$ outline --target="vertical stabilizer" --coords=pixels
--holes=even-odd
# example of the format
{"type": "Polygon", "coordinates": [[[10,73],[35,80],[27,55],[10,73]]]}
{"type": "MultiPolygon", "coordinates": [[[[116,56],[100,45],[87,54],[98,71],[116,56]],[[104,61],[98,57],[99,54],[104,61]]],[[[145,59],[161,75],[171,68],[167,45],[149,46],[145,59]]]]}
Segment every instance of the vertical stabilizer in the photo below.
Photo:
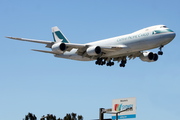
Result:
{"type": "Polygon", "coordinates": [[[59,29],[56,25],[55,27],[52,27],[52,32],[55,43],[56,42],[69,43],[68,39],[64,36],[64,35],[59,29]]]}

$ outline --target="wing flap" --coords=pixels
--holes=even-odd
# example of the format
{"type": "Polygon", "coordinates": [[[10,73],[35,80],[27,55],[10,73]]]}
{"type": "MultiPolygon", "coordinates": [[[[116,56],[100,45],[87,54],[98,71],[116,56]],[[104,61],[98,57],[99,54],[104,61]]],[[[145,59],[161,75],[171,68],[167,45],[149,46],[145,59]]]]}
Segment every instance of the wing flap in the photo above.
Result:
{"type": "Polygon", "coordinates": [[[127,48],[127,46],[125,45],[116,45],[114,46],[100,46],[104,52],[111,52],[121,50],[125,48],[127,48]]]}
{"type": "MultiPolygon", "coordinates": [[[[88,47],[92,46],[94,45],[84,44],[76,44],[68,43],[66,44],[68,48],[66,51],[73,49],[73,48],[78,49],[76,53],[79,55],[83,56],[83,54],[84,56],[88,47]]],[[[102,50],[103,54],[104,53],[112,52],[121,50],[128,47],[125,45],[112,45],[110,46],[99,46],[102,50]]],[[[86,55],[86,57],[90,57],[88,56],[86,55]]]]}
{"type": "Polygon", "coordinates": [[[67,49],[66,51],[71,51],[73,49],[78,49],[77,54],[79,52],[83,52],[87,49],[87,45],[83,44],[79,44],[71,43],[66,43],[67,49]]]}
{"type": "Polygon", "coordinates": [[[130,61],[133,57],[134,60],[136,57],[139,57],[141,53],[139,50],[138,52],[134,52],[130,53],[121,54],[114,56],[112,56],[113,60],[114,61],[118,61],[119,62],[124,58],[128,57],[130,61]]]}
{"type": "Polygon", "coordinates": [[[82,44],[70,43],[66,43],[66,46],[69,47],[79,49],[85,47],[87,45],[82,44]]]}

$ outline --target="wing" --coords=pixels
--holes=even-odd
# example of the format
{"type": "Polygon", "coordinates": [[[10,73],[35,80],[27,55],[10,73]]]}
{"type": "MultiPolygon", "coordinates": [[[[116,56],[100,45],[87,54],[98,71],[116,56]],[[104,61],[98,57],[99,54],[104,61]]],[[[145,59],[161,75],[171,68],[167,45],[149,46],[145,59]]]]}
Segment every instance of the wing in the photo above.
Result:
{"type": "MultiPolygon", "coordinates": [[[[66,51],[71,51],[74,47],[74,49],[78,49],[76,53],[79,55],[81,55],[86,52],[87,48],[95,46],[93,47],[96,47],[96,45],[81,44],[67,43],[65,44],[67,48],[66,51]]],[[[101,49],[103,53],[116,51],[119,50],[123,50],[121,49],[128,47],[124,45],[112,45],[110,46],[99,46],[101,49]]]]}
{"type": "MultiPolygon", "coordinates": [[[[127,48],[127,46],[125,45],[118,45],[102,46],[98,46],[101,48],[102,52],[102,54],[100,55],[94,55],[92,56],[87,54],[86,50],[90,47],[94,46],[96,45],[82,44],[68,43],[64,43],[66,46],[67,47],[66,50],[61,53],[54,51],[39,50],[33,49],[31,50],[35,51],[47,53],[56,54],[62,54],[67,51],[71,51],[73,49],[77,49],[77,52],[76,53],[81,56],[84,57],[92,58],[93,56],[93,59],[96,59],[103,54],[106,54],[110,52],[120,51],[121,50],[127,48]]],[[[22,38],[10,37],[6,36],[6,38],[17,40],[24,41],[33,42],[37,43],[46,44],[46,47],[51,48],[54,43],[55,45],[55,42],[49,41],[38,40],[22,38]]],[[[110,56],[114,61],[118,61],[122,60],[124,56],[128,57],[127,56],[131,59],[131,58],[135,58],[139,56],[140,54],[140,52],[135,52],[137,53],[126,54],[122,54],[115,56],[110,56]]],[[[61,44],[60,42],[59,44],[61,44]]]]}
{"type": "Polygon", "coordinates": [[[128,56],[129,60],[134,59],[137,57],[139,57],[141,55],[141,51],[139,51],[137,52],[128,53],[124,54],[120,54],[116,56],[112,56],[111,58],[113,58],[113,61],[121,62],[120,61],[127,58],[128,56]]]}
{"type": "Polygon", "coordinates": [[[6,36],[6,38],[17,40],[24,41],[33,42],[37,43],[46,44],[46,47],[51,48],[51,46],[55,43],[51,41],[48,41],[38,40],[30,39],[22,38],[10,37],[6,36]]]}
{"type": "Polygon", "coordinates": [[[128,50],[129,48],[129,47],[125,45],[118,45],[102,46],[98,46],[101,48],[102,52],[102,54],[100,55],[91,56],[87,54],[86,50],[88,50],[86,49],[93,46],[91,45],[84,45],[78,44],[80,45],[76,44],[74,45],[68,44],[70,45],[66,45],[71,48],[75,48],[78,49],[76,53],[81,56],[84,57],[88,57],[92,59],[98,59],[96,58],[101,57],[107,60],[112,58],[114,62],[115,61],[120,62],[122,60],[128,57],[130,61],[130,59],[135,59],[135,58],[140,56],[141,55],[141,51],[133,52],[122,54],[120,51],[127,48],[128,50]],[[103,54],[111,53],[112,52],[117,52],[115,51],[119,51],[119,54],[111,56],[105,57],[103,57],[103,54]]]}
{"type": "Polygon", "coordinates": [[[92,50],[96,50],[94,49],[98,46],[86,44],[82,44],[66,43],[62,43],[65,44],[66,48],[67,49],[63,52],[67,51],[71,51],[73,49],[77,49],[77,52],[76,53],[81,56],[84,57],[93,58],[91,57],[95,58],[99,57],[110,52],[119,51],[126,48],[128,47],[124,45],[117,45],[103,46],[99,45],[98,47],[100,47],[101,51],[101,53],[99,54],[94,54],[92,55],[88,54],[88,48],[92,47],[92,50]]]}
{"type": "MultiPolygon", "coordinates": [[[[70,43],[64,43],[67,48],[66,51],[71,51],[73,49],[78,49],[80,51],[85,51],[88,47],[88,46],[84,44],[80,44],[70,43]]],[[[78,53],[78,52],[77,51],[77,53],[78,53]]]]}
{"type": "MultiPolygon", "coordinates": [[[[30,49],[34,51],[47,53],[54,54],[59,54],[59,53],[52,51],[40,50],[34,49],[30,49]]],[[[63,54],[63,53],[62,52],[62,54],[63,54]]]]}

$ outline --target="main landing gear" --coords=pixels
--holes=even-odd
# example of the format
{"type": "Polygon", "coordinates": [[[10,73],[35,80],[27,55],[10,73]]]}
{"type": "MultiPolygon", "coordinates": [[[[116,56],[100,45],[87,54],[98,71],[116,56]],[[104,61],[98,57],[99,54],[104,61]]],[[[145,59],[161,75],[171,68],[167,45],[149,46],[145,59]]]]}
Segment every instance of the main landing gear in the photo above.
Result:
{"type": "Polygon", "coordinates": [[[159,49],[161,50],[159,52],[158,50],[158,55],[163,55],[162,48],[165,46],[161,45],[159,49]]]}
{"type": "Polygon", "coordinates": [[[105,65],[109,66],[113,66],[114,64],[115,63],[110,61],[105,65]]]}
{"type": "Polygon", "coordinates": [[[97,61],[94,63],[97,65],[105,65],[105,63],[107,66],[111,66],[114,65],[114,62],[109,61],[108,63],[107,61],[107,65],[106,62],[106,59],[98,58],[97,58],[97,61]]]}
{"type": "Polygon", "coordinates": [[[94,63],[97,65],[105,65],[106,63],[106,61],[101,58],[97,58],[97,61],[94,63]]]}
{"type": "MultiPolygon", "coordinates": [[[[97,65],[101,65],[101,66],[105,65],[106,63],[107,66],[113,66],[114,64],[114,62],[111,62],[111,60],[109,60],[101,58],[97,58],[97,61],[94,63],[97,65]],[[107,61],[110,61],[108,62],[107,63],[107,65],[106,62],[107,61]]],[[[125,67],[126,62],[127,64],[127,59],[125,57],[122,61],[121,59],[120,67],[125,67]]]]}
{"type": "Polygon", "coordinates": [[[125,67],[125,65],[127,62],[127,60],[122,60],[120,66],[121,67],[125,67]]]}

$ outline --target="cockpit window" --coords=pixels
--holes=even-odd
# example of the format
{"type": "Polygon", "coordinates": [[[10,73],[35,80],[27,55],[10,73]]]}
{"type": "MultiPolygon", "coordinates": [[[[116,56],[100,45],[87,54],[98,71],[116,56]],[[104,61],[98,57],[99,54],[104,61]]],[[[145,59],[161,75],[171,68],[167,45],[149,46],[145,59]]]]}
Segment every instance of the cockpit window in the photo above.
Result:
{"type": "Polygon", "coordinates": [[[153,31],[152,35],[153,34],[158,34],[162,33],[173,32],[171,29],[166,29],[164,30],[157,30],[153,31]]]}
{"type": "Polygon", "coordinates": [[[168,28],[166,26],[162,26],[159,28],[168,28]]]}

